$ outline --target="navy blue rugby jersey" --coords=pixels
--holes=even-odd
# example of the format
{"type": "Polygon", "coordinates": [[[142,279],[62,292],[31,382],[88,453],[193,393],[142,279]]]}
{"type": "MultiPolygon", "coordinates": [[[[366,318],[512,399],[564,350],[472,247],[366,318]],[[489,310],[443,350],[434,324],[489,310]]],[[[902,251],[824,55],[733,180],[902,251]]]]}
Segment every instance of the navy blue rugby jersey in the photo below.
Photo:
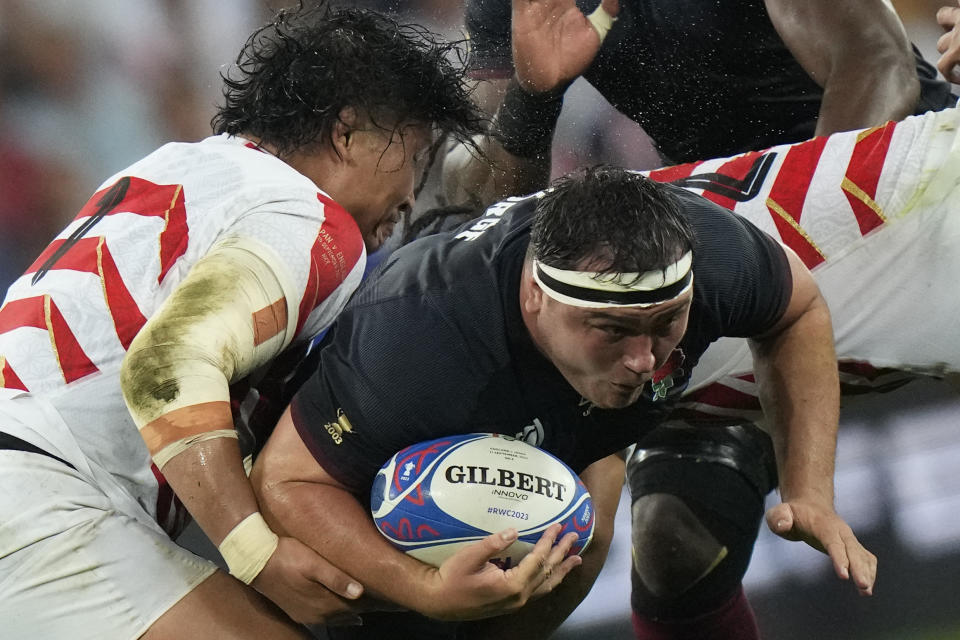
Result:
{"type": "Polygon", "coordinates": [[[422,238],[394,252],[362,286],[333,327],[319,355],[319,367],[293,398],[292,413],[299,434],[320,465],[355,494],[365,497],[380,466],[400,449],[423,440],[471,432],[493,432],[520,437],[558,456],[578,473],[590,464],[634,442],[664,419],[688,382],[691,369],[711,341],[723,335],[750,336],[766,331],[782,316],[793,288],[787,259],[778,243],[748,222],[702,198],[674,186],[698,238],[694,250],[694,294],[687,334],[636,404],[618,410],[591,408],[535,346],[522,321],[519,303],[519,283],[537,197],[514,198],[488,208],[483,216],[453,231],[422,238]]]}
{"type": "MultiPolygon", "coordinates": [[[[679,163],[730,155],[813,138],[823,92],[796,61],[771,24],[763,0],[620,0],[621,11],[595,60],[584,76],[612,105],[638,123],[650,135],[667,162],[679,163]]],[[[470,40],[472,74],[478,78],[510,77],[513,73],[510,40],[511,0],[466,0],[465,21],[470,40]]],[[[937,72],[913,47],[922,91],[916,114],[945,108],[956,103],[948,84],[937,78],[937,72]]],[[[599,4],[599,0],[577,0],[580,9],[589,14],[599,4]]]]}

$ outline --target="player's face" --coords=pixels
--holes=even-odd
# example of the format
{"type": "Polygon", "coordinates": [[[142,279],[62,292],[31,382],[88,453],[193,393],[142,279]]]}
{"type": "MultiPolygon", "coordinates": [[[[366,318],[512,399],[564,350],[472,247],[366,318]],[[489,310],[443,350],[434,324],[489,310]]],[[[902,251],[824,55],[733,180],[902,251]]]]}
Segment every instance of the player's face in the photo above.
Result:
{"type": "Polygon", "coordinates": [[[391,235],[402,214],[412,208],[414,200],[414,187],[421,174],[431,141],[430,128],[420,125],[407,125],[392,131],[371,127],[354,132],[354,146],[350,154],[351,164],[351,198],[356,202],[350,206],[345,205],[357,222],[368,250],[373,251],[380,247],[391,235]]]}
{"type": "Polygon", "coordinates": [[[564,304],[540,293],[536,340],[541,349],[569,382],[584,398],[600,408],[623,408],[637,401],[645,385],[656,370],[666,362],[686,331],[693,292],[689,291],[674,300],[647,308],[612,308],[590,309],[564,304]]]}

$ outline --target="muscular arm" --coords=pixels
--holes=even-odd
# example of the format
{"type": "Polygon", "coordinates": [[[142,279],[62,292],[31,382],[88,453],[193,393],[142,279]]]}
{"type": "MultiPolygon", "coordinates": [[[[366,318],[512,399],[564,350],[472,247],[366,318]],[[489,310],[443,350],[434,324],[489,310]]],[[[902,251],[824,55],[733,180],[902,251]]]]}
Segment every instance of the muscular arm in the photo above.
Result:
{"type": "Polygon", "coordinates": [[[773,330],[750,341],[760,398],[775,447],[783,503],[768,511],[767,520],[773,532],[789,539],[803,540],[831,556],[837,575],[844,579],[852,577],[861,593],[871,594],[876,570],[876,558],[860,545],[850,528],[833,510],[834,488],[833,483],[836,437],[839,414],[839,384],[829,311],[810,273],[793,252],[787,250],[794,284],[788,309],[773,330]]]}
{"type": "Polygon", "coordinates": [[[465,620],[499,615],[522,607],[536,590],[549,588],[560,582],[580,561],[579,557],[564,558],[576,536],[571,533],[554,547],[552,543],[559,532],[559,526],[549,529],[533,549],[516,567],[503,571],[487,561],[516,540],[516,531],[498,533],[462,549],[436,569],[393,548],[377,530],[369,513],[359,501],[317,463],[299,436],[287,409],[254,466],[251,479],[266,518],[274,529],[299,539],[338,566],[363,581],[367,594],[438,619],[465,620]],[[546,585],[541,567],[551,567],[554,584],[546,585]]]}
{"type": "Polygon", "coordinates": [[[211,540],[218,545],[241,519],[258,509],[244,471],[230,409],[229,383],[242,378],[277,355],[289,343],[291,331],[284,288],[269,263],[256,256],[262,247],[249,241],[237,239],[220,244],[203,257],[135,337],[121,367],[121,386],[128,406],[156,463],[211,540]]]}
{"type": "Polygon", "coordinates": [[[260,520],[257,502],[245,471],[234,428],[228,386],[276,357],[291,341],[296,327],[296,297],[269,249],[251,240],[233,238],[220,243],[200,260],[134,339],[121,368],[121,384],[126,402],[156,464],[209,539],[220,548],[232,574],[264,593],[298,620],[315,621],[346,608],[327,598],[328,590],[353,598],[360,592],[347,592],[351,579],[295,541],[276,537],[260,520]]]}
{"type": "Polygon", "coordinates": [[[605,561],[614,532],[614,520],[624,480],[624,460],[618,455],[612,455],[589,466],[581,475],[591,495],[595,511],[596,521],[593,539],[583,555],[583,565],[548,595],[532,602],[515,614],[494,618],[469,625],[468,638],[497,638],[501,640],[529,640],[548,637],[573,611],[586,596],[592,587],[605,561]]]}
{"type": "Polygon", "coordinates": [[[890,120],[899,120],[914,112],[920,93],[920,85],[916,74],[915,61],[903,24],[888,0],[765,0],[768,13],[775,28],[795,58],[824,91],[816,131],[820,135],[878,125],[890,120]]]}

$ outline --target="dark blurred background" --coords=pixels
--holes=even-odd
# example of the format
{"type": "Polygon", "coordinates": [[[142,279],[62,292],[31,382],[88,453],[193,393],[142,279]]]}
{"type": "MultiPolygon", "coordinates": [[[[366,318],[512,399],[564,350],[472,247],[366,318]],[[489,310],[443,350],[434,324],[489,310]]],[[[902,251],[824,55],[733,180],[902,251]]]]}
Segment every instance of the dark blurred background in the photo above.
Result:
{"type": "MultiPolygon", "coordinates": [[[[220,71],[232,62],[246,36],[277,8],[292,3],[275,0],[0,0],[0,291],[4,291],[106,178],[168,140],[190,141],[209,136],[209,121],[220,95],[220,71]]],[[[745,583],[765,637],[774,640],[826,639],[849,640],[960,640],[960,458],[957,387],[937,382],[913,383],[887,396],[868,396],[845,405],[838,456],[838,508],[881,562],[875,597],[859,598],[852,587],[837,580],[824,556],[800,544],[783,542],[762,530],[745,583]]],[[[602,101],[581,81],[568,94],[554,152],[555,175],[579,165],[603,161],[652,169],[657,161],[641,130],[602,101]]],[[[608,564],[590,595],[556,636],[560,638],[629,639],[629,514],[621,507],[616,538],[608,564]]],[[[427,25],[453,39],[461,39],[461,9],[459,0],[343,0],[347,4],[388,11],[427,25]]],[[[932,61],[939,32],[933,13],[945,0],[894,0],[912,38],[932,61]]],[[[202,546],[193,530],[186,543],[202,546]]]]}

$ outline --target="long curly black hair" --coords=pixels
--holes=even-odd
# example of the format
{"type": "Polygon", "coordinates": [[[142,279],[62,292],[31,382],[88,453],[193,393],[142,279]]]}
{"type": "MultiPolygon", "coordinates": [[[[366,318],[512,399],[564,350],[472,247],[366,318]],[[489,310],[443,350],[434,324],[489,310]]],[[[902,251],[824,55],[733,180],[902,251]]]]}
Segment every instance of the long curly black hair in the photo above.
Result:
{"type": "Polygon", "coordinates": [[[332,142],[332,131],[344,107],[352,107],[379,126],[390,129],[409,121],[435,126],[441,131],[469,144],[469,138],[482,130],[484,120],[472,102],[464,76],[460,44],[448,42],[418,24],[400,24],[382,14],[351,8],[334,8],[323,2],[277,13],[273,21],[250,35],[234,66],[223,76],[225,101],[211,121],[215,133],[248,134],[273,147],[279,156],[324,140],[332,142]],[[454,58],[462,63],[455,67],[454,58]]]}

